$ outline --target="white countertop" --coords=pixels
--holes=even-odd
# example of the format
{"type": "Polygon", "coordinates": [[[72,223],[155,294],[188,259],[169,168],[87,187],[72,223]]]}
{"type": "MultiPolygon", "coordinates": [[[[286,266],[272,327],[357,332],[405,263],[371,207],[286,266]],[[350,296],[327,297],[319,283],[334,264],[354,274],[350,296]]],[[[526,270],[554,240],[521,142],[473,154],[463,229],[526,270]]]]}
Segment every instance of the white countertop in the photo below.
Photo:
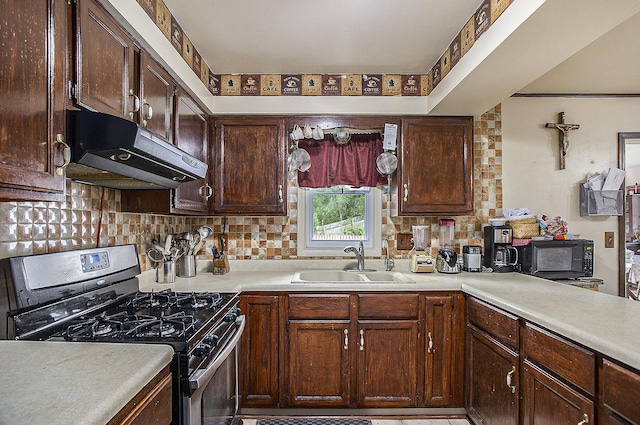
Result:
{"type": "Polygon", "coordinates": [[[34,425],[105,424],[118,412],[171,361],[174,351],[171,346],[156,344],[134,344],[26,341],[0,341],[0,425],[27,424],[34,425]]]}
{"type": "MultiPolygon", "coordinates": [[[[211,262],[200,262],[197,276],[193,278],[177,278],[174,284],[157,284],[153,270],[145,272],[139,276],[141,291],[159,290],[169,288],[179,291],[205,291],[228,292],[267,291],[284,292],[319,291],[428,291],[460,290],[506,310],[621,362],[640,370],[640,302],[611,295],[516,273],[463,273],[451,275],[436,273],[410,273],[407,260],[397,260],[395,270],[407,274],[416,283],[364,283],[292,284],[291,279],[296,270],[321,269],[342,269],[348,262],[337,260],[231,260],[231,271],[225,275],[214,275],[209,271],[211,262]]],[[[369,260],[366,266],[383,270],[381,261],[369,260]]]]}

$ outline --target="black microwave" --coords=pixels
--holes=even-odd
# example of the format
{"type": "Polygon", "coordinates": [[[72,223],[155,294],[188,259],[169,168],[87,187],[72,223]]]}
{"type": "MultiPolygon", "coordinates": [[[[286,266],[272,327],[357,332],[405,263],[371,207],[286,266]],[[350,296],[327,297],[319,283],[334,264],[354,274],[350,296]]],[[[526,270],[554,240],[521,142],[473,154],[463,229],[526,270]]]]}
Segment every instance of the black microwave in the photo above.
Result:
{"type": "Polygon", "coordinates": [[[518,251],[518,262],[515,268],[522,273],[549,279],[568,279],[593,276],[593,261],[594,245],[593,240],[566,240],[532,241],[528,245],[515,247],[518,251]]]}

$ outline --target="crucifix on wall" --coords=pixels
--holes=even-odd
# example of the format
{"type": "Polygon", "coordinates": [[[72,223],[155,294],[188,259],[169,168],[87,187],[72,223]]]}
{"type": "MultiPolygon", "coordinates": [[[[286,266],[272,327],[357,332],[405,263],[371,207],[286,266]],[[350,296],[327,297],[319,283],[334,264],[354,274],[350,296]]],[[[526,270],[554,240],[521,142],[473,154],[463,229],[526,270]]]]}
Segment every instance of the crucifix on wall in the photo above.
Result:
{"type": "Polygon", "coordinates": [[[546,123],[545,126],[547,128],[554,128],[560,131],[560,169],[565,169],[565,158],[569,145],[569,139],[568,134],[570,130],[576,130],[580,128],[580,124],[569,124],[565,123],[565,113],[560,111],[559,116],[559,123],[546,123]]]}

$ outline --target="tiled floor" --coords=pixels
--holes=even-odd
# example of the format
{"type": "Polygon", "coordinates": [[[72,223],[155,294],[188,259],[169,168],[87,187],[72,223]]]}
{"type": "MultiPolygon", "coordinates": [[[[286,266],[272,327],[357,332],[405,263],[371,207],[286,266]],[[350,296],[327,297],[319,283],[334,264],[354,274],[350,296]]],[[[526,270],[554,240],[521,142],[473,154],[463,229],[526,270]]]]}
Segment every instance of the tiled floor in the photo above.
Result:
{"type": "MultiPolygon", "coordinates": [[[[386,419],[371,419],[372,425],[469,425],[468,421],[464,419],[406,419],[402,420],[386,419]]],[[[243,425],[256,425],[257,419],[243,419],[243,425]]]]}

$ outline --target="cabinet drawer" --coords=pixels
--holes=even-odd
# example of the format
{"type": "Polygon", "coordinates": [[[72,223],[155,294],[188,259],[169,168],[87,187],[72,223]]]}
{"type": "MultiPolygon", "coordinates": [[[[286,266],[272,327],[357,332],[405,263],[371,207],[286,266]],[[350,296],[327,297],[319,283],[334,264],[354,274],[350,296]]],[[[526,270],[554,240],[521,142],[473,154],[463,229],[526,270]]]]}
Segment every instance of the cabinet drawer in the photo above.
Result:
{"type": "Polygon", "coordinates": [[[602,372],[602,400],[603,404],[633,423],[640,423],[640,405],[638,402],[640,399],[640,375],[609,361],[604,358],[602,372]]]}
{"type": "Polygon", "coordinates": [[[587,392],[591,395],[595,395],[595,354],[565,339],[527,323],[524,332],[524,353],[526,357],[555,374],[587,392]]]}
{"type": "Polygon", "coordinates": [[[350,315],[350,303],[348,294],[315,294],[311,295],[301,294],[293,294],[289,296],[289,319],[349,319],[350,315]]]}
{"type": "Polygon", "coordinates": [[[358,317],[362,319],[418,319],[418,294],[358,294],[358,317]]]}
{"type": "Polygon", "coordinates": [[[478,328],[488,333],[498,340],[508,345],[517,352],[519,348],[518,318],[515,316],[500,310],[490,305],[473,298],[469,298],[467,304],[467,312],[468,322],[478,328]]]}

